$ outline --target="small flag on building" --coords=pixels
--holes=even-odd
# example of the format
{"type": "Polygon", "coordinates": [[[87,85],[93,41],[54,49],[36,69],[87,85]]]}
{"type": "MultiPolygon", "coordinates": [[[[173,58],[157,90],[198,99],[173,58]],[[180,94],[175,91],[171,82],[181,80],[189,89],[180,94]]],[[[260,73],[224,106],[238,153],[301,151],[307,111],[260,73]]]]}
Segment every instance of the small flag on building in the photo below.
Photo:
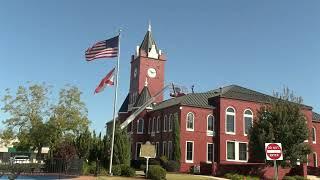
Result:
{"type": "Polygon", "coordinates": [[[118,53],[119,36],[117,36],[110,39],[98,42],[91,47],[87,49],[85,54],[86,58],[87,61],[91,61],[95,59],[104,58],[110,58],[117,57],[118,53]]]}
{"type": "Polygon", "coordinates": [[[99,92],[103,91],[103,90],[107,85],[110,86],[114,85],[114,76],[115,68],[113,68],[101,81],[99,85],[96,87],[95,92],[95,93],[99,93],[99,92]]]}

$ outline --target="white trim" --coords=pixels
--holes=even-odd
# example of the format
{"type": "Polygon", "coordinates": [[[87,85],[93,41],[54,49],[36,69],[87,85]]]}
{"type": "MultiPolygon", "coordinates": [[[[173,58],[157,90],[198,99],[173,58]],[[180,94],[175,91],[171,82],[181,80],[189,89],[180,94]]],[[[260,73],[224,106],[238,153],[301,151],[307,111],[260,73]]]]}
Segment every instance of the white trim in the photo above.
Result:
{"type": "MultiPolygon", "coordinates": [[[[142,146],[142,142],[136,142],[135,155],[135,159],[136,161],[139,157],[137,155],[138,144],[141,144],[142,146]]],[[[141,145],[140,147],[140,152],[141,150],[141,145]]],[[[140,156],[140,155],[139,154],[139,156],[140,156]]]]}
{"type": "Polygon", "coordinates": [[[167,148],[168,148],[168,151],[167,151],[167,157],[168,157],[168,160],[172,160],[172,150],[173,150],[172,141],[169,141],[167,142],[167,148]],[[169,147],[171,147],[171,149],[169,149],[169,147]],[[170,146],[169,146],[170,143],[170,146]],[[171,151],[170,151],[171,150],[171,151]],[[171,154],[171,155],[170,154],[171,154]],[[171,157],[170,157],[171,156],[171,157]]]}
{"type": "Polygon", "coordinates": [[[188,163],[193,163],[194,157],[194,141],[186,141],[185,146],[185,162],[188,163]],[[192,143],[192,160],[187,160],[187,143],[190,142],[192,143]]]}
{"type": "Polygon", "coordinates": [[[148,134],[151,134],[151,118],[152,120],[151,116],[148,121],[148,134]]]}
{"type": "Polygon", "coordinates": [[[314,127],[312,127],[312,140],[313,144],[316,144],[316,128],[314,127]],[[313,141],[313,135],[314,137],[315,138],[313,141]],[[315,134],[313,134],[313,133],[314,133],[315,134]]]}
{"type": "Polygon", "coordinates": [[[253,111],[252,110],[248,108],[249,109],[245,109],[243,113],[243,130],[244,136],[247,136],[249,134],[246,134],[245,129],[246,131],[246,126],[245,119],[246,117],[251,118],[251,125],[253,125],[253,111]],[[244,113],[248,110],[251,112],[251,115],[247,114],[244,113]]]}
{"type": "Polygon", "coordinates": [[[163,132],[166,132],[167,130],[167,125],[166,127],[167,121],[167,115],[164,116],[163,127],[163,132]]]}
{"type": "Polygon", "coordinates": [[[173,114],[170,114],[169,116],[168,127],[168,131],[171,132],[172,130],[173,123],[172,125],[173,119],[173,114]]]}
{"type": "Polygon", "coordinates": [[[249,155],[248,152],[248,142],[244,142],[231,140],[226,140],[225,146],[226,148],[226,161],[239,162],[248,162],[249,157],[247,156],[249,155]],[[246,154],[247,152],[246,156],[246,160],[239,160],[239,143],[243,143],[246,144],[247,149],[246,154]],[[235,144],[235,150],[234,148],[235,154],[235,159],[228,159],[228,150],[227,143],[229,142],[234,142],[235,144]]]}
{"type": "Polygon", "coordinates": [[[317,153],[315,152],[313,152],[313,163],[314,167],[318,167],[318,160],[317,153]],[[315,154],[315,158],[314,160],[314,156],[315,154]],[[315,165],[314,163],[315,161],[315,165]]]}
{"type": "Polygon", "coordinates": [[[225,134],[235,135],[236,133],[236,111],[234,107],[230,106],[226,108],[225,113],[225,134]],[[227,115],[233,115],[234,119],[234,132],[228,132],[227,129],[227,115]],[[233,113],[229,112],[226,111],[230,108],[234,110],[234,111],[233,113]]]}
{"type": "Polygon", "coordinates": [[[166,146],[165,148],[165,144],[164,146],[165,143],[166,145],[167,146],[167,141],[166,143],[166,141],[163,141],[162,144],[162,156],[167,156],[166,152],[165,154],[167,148],[166,146]]]}
{"type": "Polygon", "coordinates": [[[160,131],[160,125],[161,121],[160,120],[160,116],[158,116],[156,120],[156,132],[159,133],[160,131]]]}
{"type": "Polygon", "coordinates": [[[194,131],[195,121],[195,116],[193,112],[188,112],[186,118],[186,131],[194,131]],[[188,118],[189,114],[192,114],[193,116],[192,125],[194,126],[192,128],[188,128],[188,118]]]}
{"type": "Polygon", "coordinates": [[[155,125],[156,117],[153,117],[152,120],[151,135],[151,136],[155,136],[155,125]]]}
{"type": "Polygon", "coordinates": [[[141,118],[137,120],[137,134],[143,134],[144,132],[144,119],[141,118]],[[142,132],[139,132],[139,124],[142,119],[142,132]]]}
{"type": "Polygon", "coordinates": [[[214,136],[215,132],[215,117],[211,114],[210,113],[207,117],[207,127],[206,125],[207,129],[206,127],[207,136],[214,136]],[[214,117],[213,118],[213,123],[212,121],[213,125],[212,123],[213,127],[213,131],[209,130],[208,129],[208,121],[210,116],[214,117]]]}
{"type": "Polygon", "coordinates": [[[160,153],[160,149],[159,142],[157,142],[155,143],[156,151],[156,156],[159,157],[160,153]]]}
{"type": "Polygon", "coordinates": [[[208,143],[207,141],[206,147],[207,145],[206,150],[206,162],[212,164],[210,163],[214,162],[214,143],[208,143]],[[212,144],[212,154],[213,158],[212,161],[209,161],[208,158],[208,145],[211,144],[212,144]]]}

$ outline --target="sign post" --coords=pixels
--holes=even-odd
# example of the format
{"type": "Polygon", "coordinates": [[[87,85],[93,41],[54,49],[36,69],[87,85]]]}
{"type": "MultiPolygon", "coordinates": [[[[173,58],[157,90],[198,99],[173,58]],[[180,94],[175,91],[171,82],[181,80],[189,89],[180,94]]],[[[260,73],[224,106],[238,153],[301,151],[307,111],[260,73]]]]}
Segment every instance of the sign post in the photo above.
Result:
{"type": "Polygon", "coordinates": [[[148,170],[149,158],[154,158],[156,157],[156,153],[155,146],[153,145],[148,141],[143,145],[141,145],[140,156],[141,157],[147,158],[146,159],[146,177],[147,179],[148,170]]]}
{"type": "Polygon", "coordinates": [[[265,151],[267,160],[273,160],[274,164],[274,169],[275,173],[274,178],[277,180],[278,180],[278,175],[277,160],[283,160],[282,148],[281,143],[265,143],[265,151]]]}

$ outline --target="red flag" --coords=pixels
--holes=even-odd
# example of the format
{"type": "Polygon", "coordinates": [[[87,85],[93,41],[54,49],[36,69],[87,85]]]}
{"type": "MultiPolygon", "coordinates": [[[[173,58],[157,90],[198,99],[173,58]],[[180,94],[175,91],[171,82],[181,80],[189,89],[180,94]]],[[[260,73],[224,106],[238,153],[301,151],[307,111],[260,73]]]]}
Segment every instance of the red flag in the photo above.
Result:
{"type": "Polygon", "coordinates": [[[114,85],[114,76],[115,68],[113,68],[101,81],[99,85],[96,87],[95,92],[95,93],[99,93],[100,92],[104,90],[102,89],[104,89],[106,85],[110,86],[114,85]]]}

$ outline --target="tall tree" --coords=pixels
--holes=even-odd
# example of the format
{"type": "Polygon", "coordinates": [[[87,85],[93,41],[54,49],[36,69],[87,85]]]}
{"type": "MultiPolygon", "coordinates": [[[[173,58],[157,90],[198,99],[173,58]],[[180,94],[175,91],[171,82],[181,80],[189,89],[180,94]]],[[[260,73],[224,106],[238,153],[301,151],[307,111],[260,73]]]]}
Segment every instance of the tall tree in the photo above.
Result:
{"type": "Polygon", "coordinates": [[[174,160],[180,163],[181,156],[180,141],[180,128],[178,114],[176,113],[174,114],[173,135],[173,160],[174,160]]]}
{"type": "Polygon", "coordinates": [[[50,92],[50,87],[44,84],[34,84],[27,87],[19,86],[15,95],[12,95],[9,89],[6,90],[6,94],[2,100],[4,104],[2,110],[6,113],[10,114],[10,118],[7,119],[3,122],[6,126],[7,131],[12,131],[16,136],[21,138],[20,142],[33,148],[38,150],[38,155],[41,154],[41,150],[43,146],[48,144],[47,139],[51,136],[46,133],[46,125],[45,123],[49,117],[50,113],[50,104],[49,106],[48,96],[50,92]],[[43,135],[48,136],[48,138],[43,138],[43,135]]]}
{"type": "Polygon", "coordinates": [[[131,153],[131,147],[128,135],[127,134],[127,129],[123,129],[121,130],[118,123],[116,125],[114,140],[114,149],[113,164],[123,164],[130,165],[131,153]]]}
{"type": "Polygon", "coordinates": [[[76,136],[75,142],[75,146],[77,150],[78,157],[81,158],[87,159],[89,154],[89,152],[91,145],[91,134],[89,130],[90,129],[86,129],[85,131],[81,133],[77,138],[76,136]]]}
{"type": "MultiPolygon", "coordinates": [[[[305,163],[307,154],[311,152],[310,148],[308,144],[303,142],[308,138],[309,131],[306,124],[306,120],[300,109],[301,105],[297,103],[298,101],[294,102],[294,103],[287,100],[298,100],[301,102],[301,98],[295,98],[292,94],[288,96],[284,93],[285,94],[278,94],[279,99],[272,102],[271,104],[261,107],[257,114],[257,118],[253,126],[250,131],[249,136],[250,142],[249,142],[251,157],[252,159],[257,161],[264,162],[265,156],[264,144],[272,142],[282,143],[283,152],[284,160],[280,163],[283,165],[287,164],[287,162],[290,162],[289,165],[295,165],[298,159],[305,163]],[[292,97],[292,99],[286,99],[288,97],[292,97]]],[[[289,92],[288,89],[284,91],[289,92]]]]}

